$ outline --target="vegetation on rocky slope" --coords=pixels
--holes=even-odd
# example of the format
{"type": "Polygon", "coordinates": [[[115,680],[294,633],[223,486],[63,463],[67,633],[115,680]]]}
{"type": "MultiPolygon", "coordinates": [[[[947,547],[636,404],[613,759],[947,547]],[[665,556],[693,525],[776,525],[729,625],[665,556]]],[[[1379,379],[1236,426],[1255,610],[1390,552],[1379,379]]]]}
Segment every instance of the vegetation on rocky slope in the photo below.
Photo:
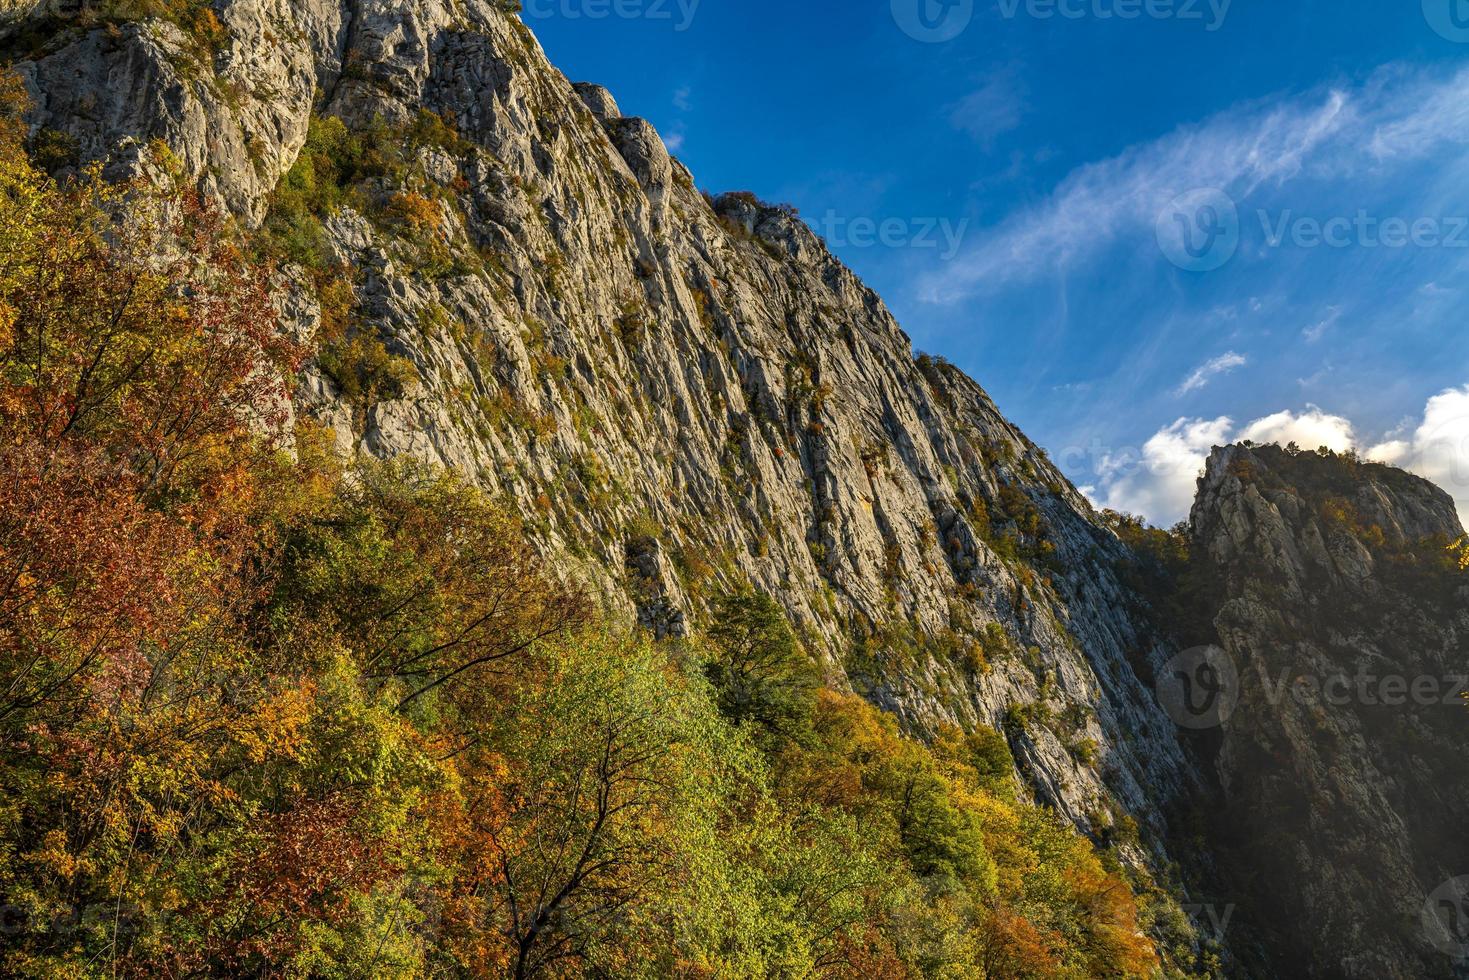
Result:
{"type": "Polygon", "coordinates": [[[1291,709],[1283,729],[1257,696],[1229,730],[1179,735],[1151,690],[1178,648],[1220,642],[1248,669],[1327,671],[1394,653],[1415,675],[1450,617],[1414,605],[1439,590],[1447,548],[1357,490],[1393,474],[1322,464],[1335,489],[1318,499],[1310,471],[1258,466],[1200,512],[1233,511],[1226,536],[1159,532],[1122,517],[1104,521],[968,377],[912,346],[878,299],[790,211],[739,193],[706,199],[647,122],[623,117],[608,92],[564,80],[506,4],[313,0],[54,4],[1,32],[0,59],[29,60],[31,162],[58,178],[101,162],[110,178],[177,179],[263,233],[237,236],[198,203],[81,183],[62,193],[19,163],[10,126],[0,323],[0,442],[17,491],[0,503],[0,569],[16,571],[0,610],[0,685],[13,699],[0,721],[0,972],[41,974],[1106,976],[1192,969],[1277,975],[1414,976],[1418,876],[1362,856],[1423,840],[1434,857],[1458,847],[1461,712],[1454,706],[1431,759],[1401,713],[1291,709]],[[1231,809],[1199,790],[1222,762],[1247,796],[1231,809]],[[1398,772],[1444,801],[1373,797],[1398,772]],[[1281,604],[1299,550],[1312,603],[1281,604]],[[348,450],[448,467],[360,463],[348,450]],[[660,643],[623,627],[635,615],[659,636],[695,636],[660,643]],[[899,718],[816,684],[819,673],[899,718]],[[1339,570],[1364,587],[1342,611],[1339,570]],[[1243,598],[1228,630],[1215,628],[1222,602],[1243,598]],[[279,341],[270,309],[309,350],[279,341]],[[1292,636],[1258,629],[1286,616],[1292,636]],[[1394,928],[1365,932],[1385,908],[1394,928]]]}
{"type": "Polygon", "coordinates": [[[307,352],[278,333],[266,270],[219,216],[191,197],[108,187],[91,176],[61,188],[26,161],[14,117],[0,127],[0,569],[0,971],[9,976],[935,976],[1072,978],[1151,975],[1160,964],[1131,891],[1113,861],[1017,793],[1005,739],[984,729],[918,744],[865,702],[820,688],[778,605],[750,590],[725,594],[704,637],[661,645],[601,617],[578,587],[547,570],[514,518],[456,475],[419,466],[340,460],[320,433],[292,419],[283,383],[307,352]]]}

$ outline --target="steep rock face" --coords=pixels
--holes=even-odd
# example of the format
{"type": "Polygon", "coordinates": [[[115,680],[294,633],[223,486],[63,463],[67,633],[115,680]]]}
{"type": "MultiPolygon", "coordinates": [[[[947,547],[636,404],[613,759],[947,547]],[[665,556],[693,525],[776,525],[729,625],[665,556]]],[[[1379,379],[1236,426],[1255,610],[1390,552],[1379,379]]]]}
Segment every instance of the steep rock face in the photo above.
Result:
{"type": "MultiPolygon", "coordinates": [[[[358,299],[349,334],[371,338],[412,371],[405,384],[370,395],[344,390],[341,370],[309,369],[297,407],[334,427],[341,447],[382,456],[407,455],[460,468],[514,504],[575,573],[601,587],[610,605],[666,634],[685,631],[712,590],[748,581],[781,597],[835,684],[854,686],[922,734],[946,723],[1004,726],[1029,784],[1084,831],[1108,836],[1124,812],[1138,820],[1158,859],[1165,803],[1192,782],[1173,727],[1136,673],[1167,659],[1112,570],[1126,551],[1043,454],[1004,419],[980,387],[939,361],[919,360],[884,305],[792,214],[739,195],[707,200],[647,121],[624,117],[605,89],[572,85],[548,64],[530,32],[492,3],[292,0],[231,0],[216,7],[225,36],[207,42],[177,24],[117,14],[96,26],[51,3],[31,19],[55,29],[6,37],[36,100],[32,131],[65,133],[80,163],[103,159],[114,176],[161,176],[154,140],[170,148],[175,171],[254,226],[270,212],[273,190],[299,157],[314,111],[378,140],[431,114],[455,127],[454,139],[414,147],[404,172],[362,180],[352,201],[322,218],[329,261],[352,269],[358,299]],[[404,192],[431,202],[427,230],[386,217],[404,192]]],[[[302,272],[282,302],[303,337],[317,331],[322,312],[302,272]]],[[[1120,847],[1139,864],[1147,851],[1122,840],[1120,847]]]]}
{"type": "Polygon", "coordinates": [[[1233,447],[1214,452],[1193,515],[1196,559],[1218,601],[1214,624],[1238,680],[1224,696],[1237,703],[1219,731],[1215,758],[1222,795],[1220,862],[1232,871],[1244,915],[1260,928],[1275,967],[1283,976],[1389,978],[1450,977],[1464,944],[1430,896],[1469,868],[1469,847],[1463,835],[1469,788],[1462,776],[1462,748],[1469,723],[1461,697],[1469,670],[1469,588],[1446,559],[1445,547],[1463,534],[1450,497],[1424,481],[1385,467],[1268,448],[1233,447]]]}
{"type": "Polygon", "coordinates": [[[80,0],[43,0],[30,8],[28,19],[0,27],[0,42],[15,56],[37,102],[31,120],[34,131],[60,133],[76,162],[105,160],[109,179],[157,175],[164,166],[151,151],[158,141],[172,151],[184,176],[247,220],[259,220],[264,202],[303,144],[314,92],[327,77],[340,70],[348,13],[337,3],[266,0],[222,5],[216,19],[195,24],[153,19],[141,24],[122,18],[132,4],[98,4],[80,0]],[[101,19],[106,27],[78,31],[76,24],[101,19]]]}
{"type": "Polygon", "coordinates": [[[1465,592],[1431,567],[1421,541],[1460,533],[1449,498],[1394,471],[1237,446],[1214,454],[1194,515],[1194,565],[1216,599],[1207,616],[1239,681],[1223,727],[1184,739],[1151,690],[1175,662],[1123,570],[1136,560],[1081,496],[972,381],[940,361],[918,357],[886,308],[792,212],[737,194],[707,199],[647,121],[625,117],[608,91],[561,77],[520,22],[489,2],[350,0],[221,0],[217,24],[131,17],[122,5],[53,0],[0,10],[0,42],[32,90],[32,134],[62,170],[101,160],[110,176],[185,181],[226,206],[249,228],[272,227],[313,131],[329,118],[393,165],[354,163],[335,204],[306,222],[316,266],[285,269],[279,299],[288,327],[327,352],[301,375],[296,409],[331,427],[343,451],[423,459],[463,470],[523,514],[548,552],[604,595],[609,610],[666,637],[696,629],[712,593],[747,581],[780,597],[834,684],[858,690],[923,736],[947,724],[1001,727],[1033,793],[1133,865],[1165,870],[1175,858],[1249,908],[1240,969],[1276,976],[1448,976],[1451,935],[1421,917],[1430,892],[1469,866],[1461,839],[1466,794],[1454,768],[1465,720],[1442,703],[1404,706],[1294,696],[1297,677],[1451,678],[1464,671],[1465,592]],[[1213,805],[1212,784],[1222,813],[1185,857],[1166,848],[1174,806],[1213,805]],[[337,268],[348,270],[356,298],[344,318],[320,285],[337,268]]]}

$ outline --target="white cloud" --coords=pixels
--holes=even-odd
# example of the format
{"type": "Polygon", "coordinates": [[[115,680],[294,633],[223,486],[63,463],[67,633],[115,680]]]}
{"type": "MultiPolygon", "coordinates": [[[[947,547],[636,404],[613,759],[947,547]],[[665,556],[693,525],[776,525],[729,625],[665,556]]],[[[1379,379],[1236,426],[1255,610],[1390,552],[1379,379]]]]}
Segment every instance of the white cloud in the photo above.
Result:
{"type": "Polygon", "coordinates": [[[680,110],[685,111],[691,110],[692,106],[692,90],[690,86],[682,86],[673,92],[672,101],[673,105],[680,110]]]}
{"type": "Polygon", "coordinates": [[[1409,459],[1413,452],[1413,444],[1409,441],[1399,439],[1385,441],[1372,447],[1366,454],[1370,460],[1400,467],[1409,459]]]}
{"type": "Polygon", "coordinates": [[[1208,361],[1199,367],[1181,384],[1176,393],[1181,396],[1205,387],[1216,377],[1248,364],[1248,358],[1233,350],[1208,361]]]}
{"type": "MultiPolygon", "coordinates": [[[[1351,421],[1310,405],[1303,412],[1282,411],[1237,427],[1228,416],[1215,419],[1183,418],[1159,431],[1138,451],[1108,454],[1097,467],[1100,487],[1088,487],[1087,495],[1103,507],[1144,516],[1163,527],[1186,518],[1194,500],[1197,480],[1213,447],[1245,442],[1285,446],[1294,443],[1303,450],[1313,451],[1323,447],[1342,454],[1361,445],[1351,421]]],[[[1469,386],[1445,390],[1428,401],[1421,422],[1409,424],[1407,431],[1377,443],[1363,453],[1366,458],[1405,469],[1433,482],[1455,499],[1461,519],[1469,516],[1469,386]]]]}
{"type": "Polygon", "coordinates": [[[958,129],[966,133],[983,145],[989,146],[996,137],[1017,127],[1026,109],[1026,95],[1014,66],[1008,66],[991,73],[981,86],[961,100],[951,110],[950,121],[958,129]]]}
{"type": "Polygon", "coordinates": [[[1097,468],[1103,490],[1093,496],[1104,508],[1142,515],[1158,525],[1167,526],[1187,518],[1196,494],[1197,483],[1212,448],[1240,442],[1287,445],[1292,442],[1304,449],[1328,448],[1343,453],[1355,444],[1352,424],[1344,418],[1327,414],[1314,406],[1310,406],[1301,414],[1285,411],[1258,419],[1237,430],[1232,419],[1224,417],[1214,419],[1182,418],[1153,435],[1140,451],[1108,454],[1097,468]]]}
{"type": "Polygon", "coordinates": [[[1126,451],[1109,455],[1102,460],[1097,470],[1104,488],[1099,501],[1104,507],[1128,513],[1142,514],[1156,523],[1168,525],[1184,519],[1191,508],[1205,460],[1213,447],[1229,443],[1233,422],[1227,416],[1211,420],[1183,418],[1157,433],[1147,441],[1140,452],[1126,451]]]}
{"type": "Polygon", "coordinates": [[[1091,255],[1125,237],[1152,234],[1160,210],[1178,195],[1199,188],[1220,188],[1241,204],[1242,217],[1249,213],[1249,197],[1264,186],[1282,186],[1301,177],[1337,180],[1356,174],[1377,174],[1422,159],[1445,146],[1469,144],[1469,68],[1448,76],[1388,68],[1356,88],[1326,90],[1237,107],[1071,172],[1043,202],[1017,212],[977,238],[962,257],[920,284],[920,294],[932,302],[953,302],[977,290],[1032,281],[1091,255]]]}
{"type": "Polygon", "coordinates": [[[1254,421],[1239,432],[1235,440],[1239,442],[1249,441],[1259,444],[1276,444],[1284,446],[1294,443],[1301,449],[1311,451],[1324,447],[1339,453],[1348,451],[1357,445],[1352,423],[1345,418],[1328,414],[1314,406],[1309,406],[1301,415],[1285,411],[1254,421]]]}
{"type": "Polygon", "coordinates": [[[1423,420],[1411,434],[1373,446],[1367,453],[1369,458],[1407,469],[1435,483],[1455,498],[1461,516],[1469,516],[1469,386],[1447,390],[1431,398],[1426,405],[1423,420]]]}

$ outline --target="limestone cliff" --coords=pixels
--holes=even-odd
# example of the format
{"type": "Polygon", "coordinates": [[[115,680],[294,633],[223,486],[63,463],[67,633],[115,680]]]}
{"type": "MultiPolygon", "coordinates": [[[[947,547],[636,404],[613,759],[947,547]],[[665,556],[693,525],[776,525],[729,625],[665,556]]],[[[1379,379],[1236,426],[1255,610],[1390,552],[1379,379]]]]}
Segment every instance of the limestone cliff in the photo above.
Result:
{"type": "MultiPolygon", "coordinates": [[[[357,307],[351,326],[412,366],[406,385],[360,398],[325,369],[307,372],[298,407],[334,425],[343,449],[422,458],[469,471],[539,525],[543,541],[603,587],[610,601],[660,628],[679,630],[710,589],[747,579],[781,597],[838,684],[855,686],[923,733],[945,722],[1002,724],[1009,711],[1015,748],[1040,792],[1080,826],[1100,832],[1123,810],[1162,831],[1153,804],[1186,782],[1171,725],[1130,669],[1129,657],[1163,656],[1125,614],[1111,566],[1122,552],[1083,498],[967,377],[937,361],[915,361],[909,342],[882,303],[792,214],[737,194],[708,200],[646,121],[624,117],[604,89],[573,85],[549,65],[527,28],[492,4],[244,1],[219,6],[228,39],[205,52],[175,24],[113,20],[92,29],[61,29],[26,52],[36,133],[62,133],[78,159],[106,159],[117,176],[158,168],[151,141],[166,142],[186,178],[254,224],[266,220],[274,189],[299,155],[314,114],[344,121],[349,132],[400,133],[427,112],[453,125],[453,138],[417,147],[400,174],[364,180],[357,198],[325,219],[326,264],[354,269],[357,307]],[[433,254],[383,215],[403,191],[435,201],[433,254]]],[[[303,336],[316,331],[321,310],[310,289],[296,288],[284,303],[303,336]]]]}
{"type": "Polygon", "coordinates": [[[1463,923],[1439,917],[1431,896],[1469,868],[1469,849],[1463,833],[1469,788],[1462,776],[1469,623],[1469,587],[1444,549],[1463,534],[1452,499],[1429,483],[1386,467],[1269,447],[1216,450],[1192,515],[1197,572],[1207,580],[1218,636],[1233,677],[1217,738],[1207,750],[1219,779],[1216,849],[1237,889],[1244,915],[1263,930],[1275,969],[1288,976],[1395,978],[1451,976],[1455,957],[1463,969],[1463,923]]]}
{"type": "MultiPolygon", "coordinates": [[[[918,356],[886,308],[792,212],[738,193],[708,198],[647,122],[623,116],[608,91],[564,79],[519,20],[488,0],[221,0],[213,6],[49,1],[0,30],[0,59],[14,61],[33,95],[32,142],[59,174],[101,160],[110,176],[185,182],[213,198],[292,257],[281,277],[280,305],[289,327],[324,350],[300,379],[296,410],[330,425],[343,451],[417,458],[462,469],[516,508],[569,571],[600,589],[611,611],[675,635],[697,626],[714,591],[748,581],[780,597],[833,684],[858,690],[924,736],[946,723],[1004,729],[1026,785],[1077,827],[1187,901],[1189,880],[1241,889],[1207,840],[1175,848],[1191,831],[1178,817],[1216,792],[1250,821],[1269,821],[1290,786],[1309,790],[1311,838],[1278,829],[1295,884],[1275,892],[1308,915],[1302,963],[1326,977],[1331,943],[1387,976],[1445,963],[1367,929],[1376,875],[1392,875],[1391,908],[1406,913],[1434,875],[1449,876],[1451,853],[1435,850],[1456,792],[1438,783],[1438,756],[1400,768],[1353,714],[1276,718],[1244,701],[1225,729],[1186,737],[1153,692],[1174,654],[1155,597],[1130,584],[1135,557],[1090,505],[972,381],[940,360],[918,356]],[[1374,861],[1349,875],[1323,867],[1355,849],[1374,861]],[[1313,726],[1336,728],[1328,755],[1313,726]]],[[[1266,656],[1273,625],[1303,609],[1302,630],[1334,625],[1312,601],[1389,600],[1376,558],[1329,531],[1284,492],[1249,483],[1228,453],[1213,462],[1195,518],[1197,542],[1226,598],[1213,620],[1231,657],[1266,656]]],[[[1403,606],[1395,620],[1418,644],[1397,645],[1371,620],[1339,637],[1350,655],[1448,667],[1459,621],[1437,606],[1403,606]]],[[[1364,516],[1404,542],[1451,531],[1452,507],[1430,492],[1368,482],[1356,499],[1364,516]]],[[[1290,966],[1300,935],[1273,934],[1261,913],[1244,959],[1290,966]]],[[[1154,927],[1187,948],[1201,940],[1182,922],[1154,927]]],[[[1341,655],[1328,638],[1310,656],[1341,655]]]]}

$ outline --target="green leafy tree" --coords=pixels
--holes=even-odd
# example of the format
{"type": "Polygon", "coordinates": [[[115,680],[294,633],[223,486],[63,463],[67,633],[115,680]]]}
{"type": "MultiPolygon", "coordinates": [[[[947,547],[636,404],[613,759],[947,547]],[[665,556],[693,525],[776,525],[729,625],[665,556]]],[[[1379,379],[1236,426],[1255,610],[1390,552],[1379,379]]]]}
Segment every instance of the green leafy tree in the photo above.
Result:
{"type": "Polygon", "coordinates": [[[276,615],[293,626],[280,641],[302,643],[306,634],[326,624],[356,651],[365,676],[397,689],[404,710],[447,684],[484,680],[484,674],[546,639],[570,633],[587,622],[590,612],[583,593],[554,579],[516,521],[463,479],[409,462],[359,465],[353,481],[340,487],[330,508],[293,531],[286,550],[276,615]]]}
{"type": "MultiPolygon", "coordinates": [[[[597,622],[580,588],[553,575],[518,521],[463,477],[418,465],[337,459],[331,434],[288,423],[284,381],[301,352],[282,339],[261,254],[194,199],[108,187],[89,175],[62,188],[25,158],[18,82],[0,72],[0,705],[0,975],[20,977],[430,976],[907,978],[1148,976],[1157,965],[1131,890],[1068,825],[1021,798],[1002,735],[944,731],[928,746],[861,698],[826,689],[774,598],[748,589],[720,597],[699,655],[597,622]]],[[[400,146],[322,123],[278,196],[271,231],[297,231],[307,258],[318,219],[364,180],[388,179],[404,162],[400,146]]],[[[423,117],[412,127],[436,143],[455,136],[423,117]]],[[[352,298],[346,282],[335,319],[340,329],[352,298]]]]}
{"type": "Polygon", "coordinates": [[[495,910],[512,952],[508,973],[516,978],[547,975],[574,964],[605,975],[640,975],[679,947],[680,920],[697,914],[711,896],[699,894],[706,879],[693,875],[719,846],[716,828],[730,772],[742,753],[738,742],[721,734],[721,725],[699,692],[669,676],[664,656],[647,644],[604,633],[590,633],[543,648],[504,706],[494,740],[505,760],[506,818],[488,834],[494,861],[495,910]]]}
{"type": "Polygon", "coordinates": [[[717,598],[708,634],[714,649],[706,668],[721,713],[736,724],[754,724],[769,736],[799,741],[809,733],[815,693],[820,687],[819,673],[798,642],[780,605],[766,593],[745,589],[727,593],[717,598]]]}

